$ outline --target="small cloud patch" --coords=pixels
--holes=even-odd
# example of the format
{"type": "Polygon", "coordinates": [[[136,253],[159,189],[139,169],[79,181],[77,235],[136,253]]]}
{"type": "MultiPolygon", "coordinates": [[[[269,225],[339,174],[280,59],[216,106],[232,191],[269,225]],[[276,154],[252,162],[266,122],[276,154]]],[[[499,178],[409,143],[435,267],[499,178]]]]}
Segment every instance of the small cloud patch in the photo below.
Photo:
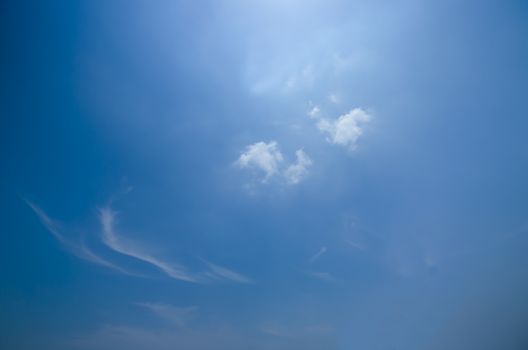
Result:
{"type": "Polygon", "coordinates": [[[279,149],[277,142],[271,141],[267,143],[262,141],[247,146],[235,163],[236,166],[242,169],[256,169],[263,174],[262,183],[268,182],[271,178],[276,177],[284,179],[288,184],[297,184],[308,174],[308,168],[312,166],[313,162],[303,149],[296,150],[296,161],[289,164],[284,164],[284,158],[279,149]]]}
{"type": "Polygon", "coordinates": [[[327,136],[327,141],[331,143],[343,146],[352,151],[356,149],[358,140],[363,133],[364,127],[371,121],[372,116],[364,110],[360,108],[355,108],[347,113],[342,115],[335,120],[320,119],[317,125],[318,129],[327,136]]]}

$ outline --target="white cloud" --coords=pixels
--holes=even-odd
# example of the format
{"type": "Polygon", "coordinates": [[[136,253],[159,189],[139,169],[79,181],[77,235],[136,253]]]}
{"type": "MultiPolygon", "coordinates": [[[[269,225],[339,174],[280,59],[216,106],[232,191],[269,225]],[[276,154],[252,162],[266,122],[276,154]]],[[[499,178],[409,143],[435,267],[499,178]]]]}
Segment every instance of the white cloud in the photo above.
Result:
{"type": "Polygon", "coordinates": [[[196,283],[206,283],[212,280],[227,280],[239,283],[252,283],[252,280],[241,274],[221,266],[210,263],[204,260],[208,267],[209,271],[198,273],[191,273],[185,266],[171,262],[166,261],[154,256],[146,251],[136,243],[135,244],[119,236],[114,229],[116,213],[109,207],[99,209],[101,224],[103,228],[103,233],[102,237],[103,243],[116,252],[132,257],[152,265],[163,272],[170,277],[176,279],[196,283]]]}
{"type": "Polygon", "coordinates": [[[25,200],[26,204],[33,210],[41,222],[52,235],[61,243],[68,245],[66,240],[60,232],[60,227],[59,223],[52,219],[39,207],[33,203],[28,200],[25,200]]]}
{"type": "Polygon", "coordinates": [[[218,279],[222,279],[229,280],[234,282],[246,284],[253,283],[251,279],[239,273],[229,269],[209,262],[204,260],[209,268],[211,273],[210,272],[211,277],[218,279]]]}
{"type": "Polygon", "coordinates": [[[307,154],[301,149],[296,151],[296,161],[288,165],[284,163],[284,158],[279,149],[277,142],[271,141],[268,143],[262,142],[258,142],[251,145],[247,146],[245,150],[234,164],[241,168],[251,168],[261,170],[265,175],[262,181],[264,183],[274,176],[282,176],[289,184],[298,184],[306,174],[308,169],[313,163],[307,154]]]}
{"type": "Polygon", "coordinates": [[[309,261],[311,262],[309,263],[313,263],[317,260],[327,252],[327,247],[323,246],[324,247],[321,247],[319,251],[312,256],[309,261]]]}
{"type": "Polygon", "coordinates": [[[367,112],[360,108],[355,108],[333,121],[322,119],[318,122],[317,126],[319,130],[327,135],[327,141],[336,144],[343,146],[351,150],[355,150],[357,146],[357,142],[359,138],[363,133],[364,126],[373,118],[367,112]]]}
{"type": "Polygon", "coordinates": [[[345,242],[351,246],[352,247],[361,251],[365,251],[367,250],[365,246],[364,245],[351,240],[346,239],[345,242]]]}
{"type": "Polygon", "coordinates": [[[286,168],[284,175],[289,183],[296,184],[300,182],[302,178],[306,175],[308,169],[313,163],[306,153],[301,149],[296,151],[297,161],[286,168]]]}
{"type": "Polygon", "coordinates": [[[197,307],[193,306],[185,307],[177,307],[169,304],[148,302],[141,303],[137,303],[137,305],[141,306],[150,311],[159,317],[167,321],[172,325],[178,328],[185,328],[191,320],[197,316],[197,307]]]}
{"type": "Polygon", "coordinates": [[[283,157],[275,141],[270,141],[269,143],[259,142],[253,144],[246,147],[246,151],[241,154],[235,164],[241,168],[256,168],[266,173],[263,182],[265,182],[279,171],[280,166],[283,161],[283,157]]]}
{"type": "Polygon", "coordinates": [[[312,271],[306,273],[311,276],[326,282],[336,282],[336,279],[329,273],[325,272],[312,271]]]}
{"type": "MultiPolygon", "coordinates": [[[[140,244],[131,241],[119,236],[115,230],[116,213],[109,207],[104,207],[99,209],[99,218],[102,228],[102,242],[112,250],[121,254],[140,260],[153,266],[172,278],[189,282],[198,283],[205,283],[217,280],[226,280],[238,283],[254,283],[251,279],[239,273],[224,267],[207,262],[208,270],[203,272],[195,273],[190,272],[185,266],[160,259],[145,251],[140,244]]],[[[51,234],[70,253],[79,258],[98,265],[103,266],[118,272],[129,275],[139,277],[145,277],[145,275],[130,271],[109,261],[98,254],[88,247],[80,236],[69,236],[64,234],[60,223],[52,219],[40,208],[32,202],[25,200],[28,206],[34,211],[41,222],[51,234]]]]}
{"type": "Polygon", "coordinates": [[[315,119],[316,118],[318,117],[321,111],[319,106],[317,105],[313,106],[308,113],[308,116],[315,119]]]}
{"type": "Polygon", "coordinates": [[[259,326],[260,331],[268,335],[270,335],[276,337],[293,337],[294,333],[289,329],[285,327],[274,322],[275,323],[265,323],[259,326]]]}
{"type": "Polygon", "coordinates": [[[123,268],[112,263],[95,253],[87,246],[83,242],[79,237],[69,237],[62,233],[62,229],[60,223],[51,218],[39,207],[25,198],[25,201],[29,207],[33,210],[43,225],[51,234],[68,252],[77,257],[86,261],[102,266],[106,267],[115,271],[129,275],[141,276],[137,274],[124,269],[123,268]]]}
{"type": "Polygon", "coordinates": [[[100,219],[102,227],[102,236],[103,242],[110,248],[117,252],[137,259],[150,264],[159,269],[172,278],[189,282],[199,283],[200,280],[188,272],[184,266],[164,261],[146,252],[141,248],[129,242],[118,236],[114,229],[115,217],[115,212],[111,209],[107,207],[99,209],[100,219]]]}

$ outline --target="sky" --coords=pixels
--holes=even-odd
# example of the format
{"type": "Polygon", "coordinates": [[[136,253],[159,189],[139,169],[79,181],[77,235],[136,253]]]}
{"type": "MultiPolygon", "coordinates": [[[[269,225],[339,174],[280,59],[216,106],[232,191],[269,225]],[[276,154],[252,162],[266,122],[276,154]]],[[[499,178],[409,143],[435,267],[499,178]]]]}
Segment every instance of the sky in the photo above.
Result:
{"type": "Polygon", "coordinates": [[[528,348],[528,103],[528,7],[525,1],[318,0],[88,1],[4,1],[0,6],[1,59],[0,108],[0,348],[7,350],[46,349],[63,350],[210,350],[312,350],[524,349],[528,348]]]}

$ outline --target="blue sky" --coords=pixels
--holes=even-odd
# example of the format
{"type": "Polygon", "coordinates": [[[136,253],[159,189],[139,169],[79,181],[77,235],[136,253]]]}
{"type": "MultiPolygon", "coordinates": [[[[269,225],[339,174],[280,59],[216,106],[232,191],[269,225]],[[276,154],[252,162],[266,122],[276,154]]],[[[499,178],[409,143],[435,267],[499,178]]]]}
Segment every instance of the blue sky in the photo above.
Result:
{"type": "Polygon", "coordinates": [[[1,141],[0,348],[77,350],[216,349],[326,349],[410,350],[417,349],[525,349],[528,345],[528,255],[528,136],[528,8],[524,1],[365,1],[322,0],[182,1],[10,1],[0,4],[2,41],[1,141]]]}

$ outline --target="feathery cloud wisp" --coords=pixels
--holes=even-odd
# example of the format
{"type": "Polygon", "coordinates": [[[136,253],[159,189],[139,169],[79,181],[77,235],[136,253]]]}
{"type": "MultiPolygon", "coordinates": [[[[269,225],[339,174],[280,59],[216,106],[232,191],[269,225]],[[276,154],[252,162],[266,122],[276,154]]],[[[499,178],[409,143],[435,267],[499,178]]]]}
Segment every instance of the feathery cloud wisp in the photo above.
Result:
{"type": "MultiPolygon", "coordinates": [[[[238,283],[254,283],[251,279],[239,273],[221,266],[207,262],[208,271],[199,273],[191,273],[185,266],[171,262],[166,261],[152,255],[136,244],[134,244],[118,235],[115,230],[116,213],[109,207],[104,207],[99,209],[99,219],[102,226],[102,242],[108,247],[114,251],[127,256],[140,260],[157,268],[170,277],[179,280],[196,283],[204,283],[215,280],[227,280],[238,283]]],[[[71,237],[64,234],[60,223],[51,218],[39,207],[30,201],[24,200],[27,204],[35,213],[41,222],[51,234],[68,252],[77,257],[92,263],[100,265],[121,273],[138,277],[145,277],[145,276],[128,270],[111,262],[97,254],[85,244],[80,236],[71,237]]]]}
{"type": "Polygon", "coordinates": [[[152,265],[159,269],[172,278],[189,282],[197,283],[201,281],[188,272],[184,266],[164,261],[142,250],[142,248],[136,246],[118,236],[114,229],[115,219],[115,212],[110,208],[106,207],[99,209],[100,219],[102,227],[102,236],[103,242],[110,248],[117,252],[137,259],[152,265]]]}
{"type": "Polygon", "coordinates": [[[246,284],[253,283],[251,279],[237,272],[231,270],[227,268],[214,264],[204,260],[210,270],[210,274],[213,278],[229,280],[234,282],[246,284]]]}
{"type": "Polygon", "coordinates": [[[317,260],[327,252],[327,247],[323,246],[324,247],[321,247],[319,251],[312,256],[309,261],[310,263],[314,263],[317,260]]]}
{"type": "Polygon", "coordinates": [[[252,283],[251,279],[239,273],[204,260],[209,270],[208,272],[196,273],[192,273],[183,265],[165,261],[147,252],[136,244],[133,244],[119,236],[114,229],[116,213],[109,207],[99,208],[100,218],[103,229],[103,243],[118,253],[129,256],[147,263],[157,268],[172,278],[189,282],[198,283],[206,283],[212,280],[227,280],[238,283],[252,283]]]}
{"type": "Polygon", "coordinates": [[[140,276],[112,263],[96,254],[79,239],[70,238],[63,234],[60,223],[51,218],[39,207],[27,199],[23,199],[26,203],[35,213],[44,226],[52,235],[68,252],[77,257],[86,261],[109,268],[115,271],[129,275],[140,276]]]}
{"type": "Polygon", "coordinates": [[[193,306],[185,307],[177,307],[172,305],[161,303],[144,302],[136,304],[145,308],[159,317],[167,321],[178,328],[185,328],[192,319],[196,317],[197,307],[193,306]]]}
{"type": "Polygon", "coordinates": [[[330,273],[324,272],[313,271],[311,272],[307,272],[307,274],[311,276],[326,282],[335,282],[336,280],[330,273]]]}

